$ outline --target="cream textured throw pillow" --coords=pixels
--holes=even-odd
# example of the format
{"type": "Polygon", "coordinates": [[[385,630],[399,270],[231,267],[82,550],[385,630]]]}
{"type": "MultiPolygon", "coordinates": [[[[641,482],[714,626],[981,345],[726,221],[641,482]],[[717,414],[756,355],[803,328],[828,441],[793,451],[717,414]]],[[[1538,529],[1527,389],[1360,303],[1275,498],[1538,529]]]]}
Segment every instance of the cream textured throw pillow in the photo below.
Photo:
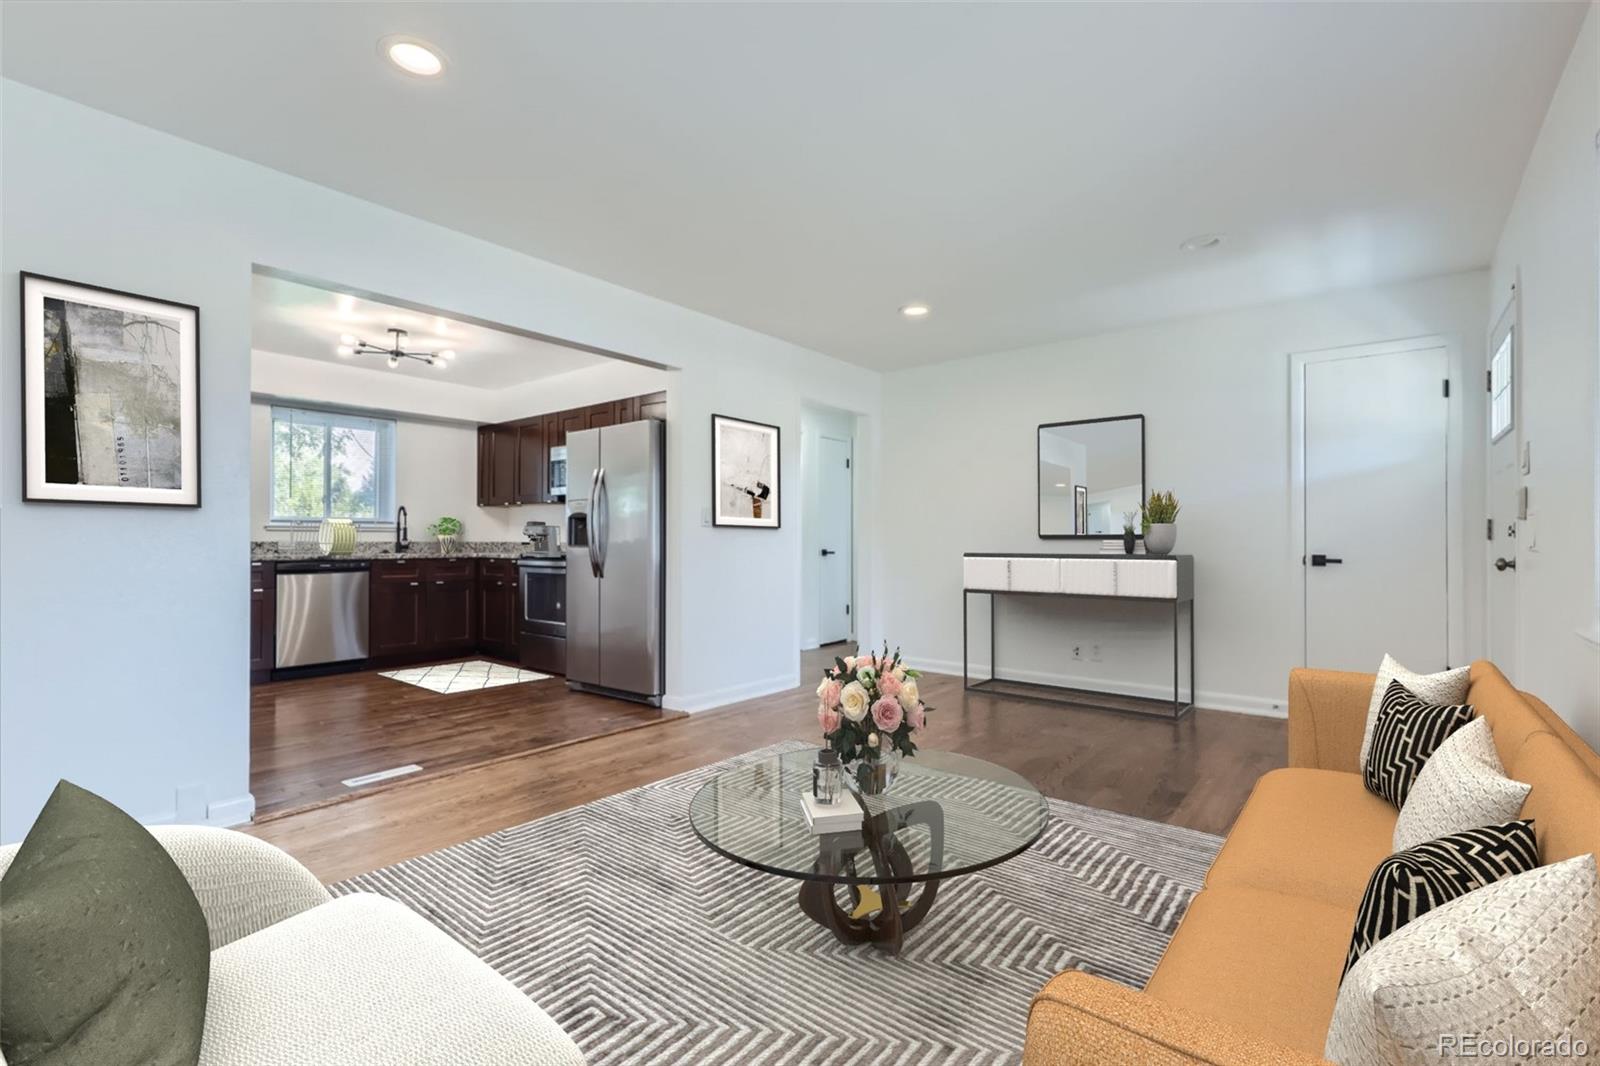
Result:
{"type": "Polygon", "coordinates": [[[1449,736],[1428,758],[1408,792],[1393,833],[1393,847],[1396,853],[1435,839],[1478,827],[1502,823],[1517,817],[1532,786],[1506,778],[1493,742],[1490,724],[1486,719],[1476,718],[1449,736]]]}
{"type": "Polygon", "coordinates": [[[1347,973],[1340,988],[1324,1051],[1325,1057],[1338,1064],[1422,1064],[1573,1059],[1600,1049],[1600,883],[1593,855],[1583,855],[1486,885],[1417,918],[1374,945],[1347,973]]]}
{"type": "Polygon", "coordinates": [[[1465,701],[1470,667],[1463,667],[1427,675],[1417,674],[1405,668],[1391,656],[1386,654],[1378,671],[1368,710],[1358,764],[1363,769],[1366,765],[1375,724],[1384,695],[1391,682],[1398,681],[1415,696],[1428,703],[1439,705],[1458,705],[1465,701]]]}

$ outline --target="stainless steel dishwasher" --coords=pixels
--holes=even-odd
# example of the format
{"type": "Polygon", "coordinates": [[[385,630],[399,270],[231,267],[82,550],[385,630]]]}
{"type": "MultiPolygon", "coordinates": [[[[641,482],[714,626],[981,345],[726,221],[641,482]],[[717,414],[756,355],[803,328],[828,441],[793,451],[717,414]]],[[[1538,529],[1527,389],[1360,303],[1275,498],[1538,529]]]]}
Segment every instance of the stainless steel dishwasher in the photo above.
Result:
{"type": "Polygon", "coordinates": [[[307,666],[367,658],[369,643],[369,568],[366,562],[303,561],[277,564],[276,668],[307,666]]]}

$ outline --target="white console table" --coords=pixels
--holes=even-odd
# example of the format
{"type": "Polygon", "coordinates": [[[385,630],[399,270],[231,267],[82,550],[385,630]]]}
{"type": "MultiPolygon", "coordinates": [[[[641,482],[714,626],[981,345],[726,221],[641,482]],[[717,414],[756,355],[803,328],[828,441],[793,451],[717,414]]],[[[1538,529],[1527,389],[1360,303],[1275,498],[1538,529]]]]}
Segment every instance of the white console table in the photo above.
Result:
{"type": "Polygon", "coordinates": [[[963,684],[966,691],[1085,706],[1178,719],[1193,709],[1195,688],[1193,556],[1108,556],[968,553],[963,556],[963,684]],[[1061,686],[1008,680],[1000,677],[996,655],[994,604],[1000,596],[1047,596],[1102,600],[1145,601],[1172,605],[1173,693],[1170,701],[1061,686]],[[969,673],[967,606],[974,595],[988,595],[990,608],[990,678],[973,682],[969,673]],[[1188,701],[1183,701],[1180,689],[1180,609],[1188,605],[1189,670],[1188,701]]]}

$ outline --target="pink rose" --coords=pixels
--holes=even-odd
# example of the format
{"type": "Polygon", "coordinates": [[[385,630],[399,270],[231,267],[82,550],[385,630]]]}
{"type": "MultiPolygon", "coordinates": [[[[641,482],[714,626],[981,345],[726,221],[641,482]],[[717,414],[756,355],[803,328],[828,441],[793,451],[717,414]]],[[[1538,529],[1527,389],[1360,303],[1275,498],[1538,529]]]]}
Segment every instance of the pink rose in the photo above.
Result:
{"type": "Polygon", "coordinates": [[[824,735],[831,735],[838,730],[842,722],[842,716],[830,707],[826,705],[821,705],[818,710],[818,721],[824,735]]]}
{"type": "Polygon", "coordinates": [[[825,683],[821,696],[823,703],[830,708],[839,706],[842,684],[836,679],[830,679],[825,683]]]}
{"type": "Polygon", "coordinates": [[[888,697],[883,697],[873,704],[871,711],[872,717],[876,725],[883,731],[887,733],[892,733],[900,727],[904,717],[904,712],[899,702],[895,699],[888,697]]]}
{"type": "Polygon", "coordinates": [[[878,687],[882,695],[886,697],[897,697],[902,687],[901,682],[891,674],[882,674],[878,679],[878,687]]]}
{"type": "Polygon", "coordinates": [[[922,730],[925,725],[925,705],[920,702],[912,707],[908,713],[908,718],[913,730],[918,731],[922,730]]]}

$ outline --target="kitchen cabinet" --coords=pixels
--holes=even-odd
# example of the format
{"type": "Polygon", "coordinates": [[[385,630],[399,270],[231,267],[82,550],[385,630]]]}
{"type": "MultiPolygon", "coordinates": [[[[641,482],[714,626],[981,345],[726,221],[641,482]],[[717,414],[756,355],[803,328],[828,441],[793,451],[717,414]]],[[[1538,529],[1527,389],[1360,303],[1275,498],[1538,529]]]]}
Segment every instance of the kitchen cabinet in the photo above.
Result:
{"type": "Polygon", "coordinates": [[[478,580],[478,623],[479,645],[486,654],[515,661],[518,655],[518,580],[516,564],[513,560],[482,560],[480,564],[478,580]]]}
{"type": "Polygon", "coordinates": [[[426,633],[427,649],[432,654],[447,655],[474,651],[477,643],[477,617],[476,560],[430,560],[424,563],[426,633]]]}
{"type": "Polygon", "coordinates": [[[560,503],[564,501],[550,492],[549,475],[551,449],[566,447],[568,433],[651,418],[666,419],[666,392],[656,392],[498,424],[479,427],[477,494],[479,507],[510,506],[537,503],[560,503]]]}
{"type": "Polygon", "coordinates": [[[423,561],[419,559],[379,560],[372,565],[369,586],[369,656],[379,658],[421,655],[428,650],[427,596],[423,581],[423,561]]]}
{"type": "Polygon", "coordinates": [[[516,466],[514,503],[519,505],[545,502],[546,469],[548,464],[548,452],[544,442],[543,419],[532,419],[516,424],[516,466]]]}
{"type": "Polygon", "coordinates": [[[593,405],[586,409],[585,416],[585,428],[590,429],[600,428],[617,424],[618,403],[623,401],[615,401],[593,405]]]}
{"type": "Polygon", "coordinates": [[[636,417],[641,420],[647,419],[666,420],[666,393],[662,391],[637,397],[636,417]]]}
{"type": "Polygon", "coordinates": [[[268,680],[275,661],[276,595],[275,563],[255,561],[250,564],[250,675],[252,684],[268,680]]]}

